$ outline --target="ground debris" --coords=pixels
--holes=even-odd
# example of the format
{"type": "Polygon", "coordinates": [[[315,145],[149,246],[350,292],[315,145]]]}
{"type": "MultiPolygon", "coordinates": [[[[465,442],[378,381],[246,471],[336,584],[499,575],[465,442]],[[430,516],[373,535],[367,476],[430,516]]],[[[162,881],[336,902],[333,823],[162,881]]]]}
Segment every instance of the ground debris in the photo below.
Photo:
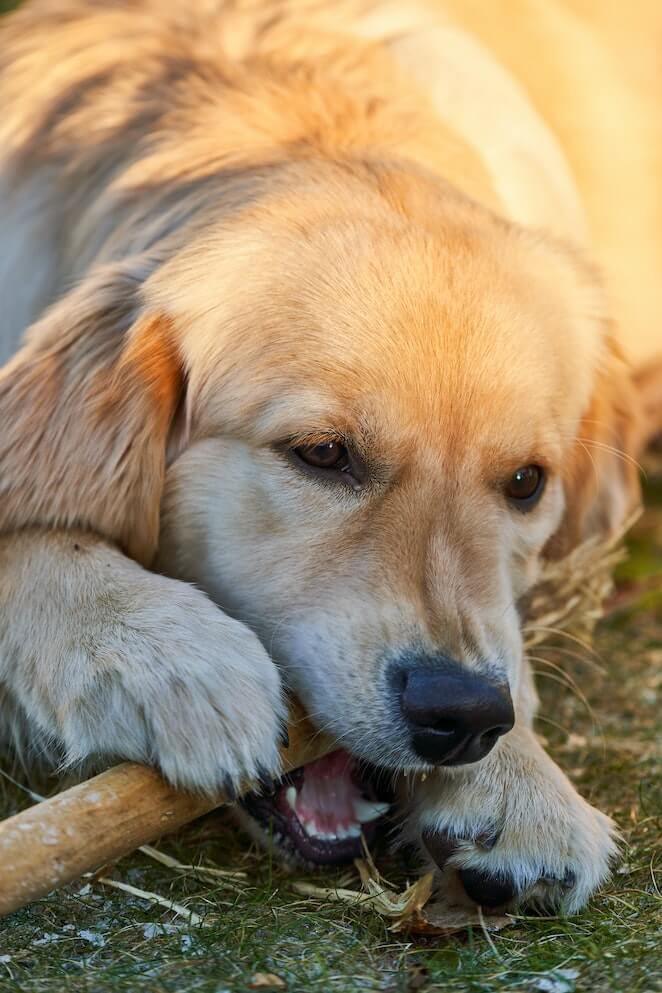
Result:
{"type": "Polygon", "coordinates": [[[280,977],[272,973],[268,973],[258,972],[253,975],[249,985],[251,989],[282,989],[286,987],[285,981],[280,977]]]}
{"type": "Polygon", "coordinates": [[[444,937],[455,934],[473,926],[490,930],[498,930],[513,922],[510,917],[486,917],[459,907],[453,908],[439,902],[430,902],[433,888],[433,873],[427,873],[400,892],[391,887],[378,871],[368,855],[365,859],[356,859],[355,863],[361,884],[361,890],[337,887],[320,887],[304,882],[293,882],[292,887],[297,893],[327,902],[340,902],[364,911],[373,912],[391,922],[389,931],[444,937]]]}

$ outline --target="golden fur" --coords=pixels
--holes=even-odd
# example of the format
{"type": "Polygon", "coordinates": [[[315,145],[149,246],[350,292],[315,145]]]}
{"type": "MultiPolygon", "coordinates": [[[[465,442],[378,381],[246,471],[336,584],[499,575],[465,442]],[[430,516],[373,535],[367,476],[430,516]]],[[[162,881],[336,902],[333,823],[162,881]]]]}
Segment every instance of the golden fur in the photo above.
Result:
{"type": "Polygon", "coordinates": [[[34,0],[0,25],[0,199],[6,220],[0,234],[4,367],[0,372],[0,689],[13,743],[46,748],[69,763],[116,756],[155,761],[174,782],[207,790],[276,768],[278,731],[285,712],[280,676],[264,645],[316,720],[361,756],[399,768],[417,768],[386,700],[384,658],[413,644],[509,682],[518,722],[486,760],[455,773],[438,770],[406,797],[408,838],[432,829],[463,840],[441,876],[450,893],[458,865],[513,877],[526,898],[541,898],[541,872],[556,878],[545,897],[578,908],[605,876],[613,849],[611,822],[585,802],[541,748],[531,728],[536,695],[522,650],[517,602],[535,582],[544,556],[563,556],[582,539],[618,528],[639,497],[631,459],[657,425],[659,375],[652,364],[635,382],[623,356],[653,360],[659,286],[654,143],[660,133],[644,68],[638,79],[630,49],[615,59],[622,26],[588,4],[568,5],[520,3],[508,23],[486,2],[391,3],[246,0],[184,4],[34,0]],[[371,469],[370,484],[359,495],[313,482],[288,465],[281,448],[330,437],[349,438],[371,469]],[[535,461],[550,477],[540,508],[526,516],[506,506],[501,485],[514,470],[535,461]],[[620,123],[644,149],[638,163],[627,158],[628,141],[606,142],[612,104],[587,102],[605,83],[620,123]],[[581,40],[595,76],[583,81],[566,39],[581,40]],[[496,822],[502,841],[488,852],[474,840],[496,822]],[[607,272],[605,292],[587,256],[597,257],[607,272]]]}

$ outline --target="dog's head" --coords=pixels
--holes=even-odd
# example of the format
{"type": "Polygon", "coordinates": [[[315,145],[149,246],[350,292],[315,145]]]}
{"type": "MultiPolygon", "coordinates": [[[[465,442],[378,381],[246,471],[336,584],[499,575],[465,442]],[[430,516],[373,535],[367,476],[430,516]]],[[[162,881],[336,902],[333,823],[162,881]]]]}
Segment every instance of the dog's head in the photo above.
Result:
{"type": "MultiPolygon", "coordinates": [[[[107,278],[90,306],[77,303],[75,334],[65,309],[57,318],[68,331],[45,349],[36,332],[29,358],[33,381],[38,357],[46,437],[57,405],[59,452],[50,452],[49,474],[40,485],[42,515],[99,529],[147,561],[155,549],[158,508],[163,507],[159,566],[202,586],[220,605],[255,629],[316,722],[354,753],[382,765],[401,768],[478,760],[513,723],[522,654],[518,603],[536,580],[544,557],[564,554],[589,535],[614,530],[637,496],[636,474],[629,460],[635,403],[627,371],[608,339],[602,297],[592,272],[571,251],[495,218],[424,177],[383,169],[329,169],[328,177],[303,175],[266,204],[247,207],[230,221],[206,223],[170,260],[133,285],[107,278]],[[100,356],[110,371],[103,375],[84,366],[100,356]],[[53,490],[68,475],[66,507],[53,490]],[[81,325],[88,343],[81,359],[81,325]]],[[[14,369],[14,392],[20,402],[21,378],[14,369]]]]}
{"type": "Polygon", "coordinates": [[[608,340],[602,296],[592,272],[568,250],[511,227],[422,179],[380,173],[369,190],[357,180],[351,188],[301,190],[226,232],[209,232],[160,272],[149,289],[153,307],[177,326],[188,380],[186,447],[169,469],[164,504],[162,562],[171,571],[200,583],[216,601],[255,629],[316,721],[357,755],[394,767],[480,759],[512,724],[522,651],[518,602],[536,580],[544,557],[564,554],[591,533],[610,531],[622,521],[636,497],[636,473],[628,459],[634,404],[626,370],[608,340]]]}

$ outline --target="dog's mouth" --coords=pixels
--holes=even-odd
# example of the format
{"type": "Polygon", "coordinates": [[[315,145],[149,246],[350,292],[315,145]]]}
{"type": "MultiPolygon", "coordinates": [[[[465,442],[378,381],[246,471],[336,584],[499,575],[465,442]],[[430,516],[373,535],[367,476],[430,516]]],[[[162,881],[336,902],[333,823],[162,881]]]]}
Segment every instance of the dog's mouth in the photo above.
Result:
{"type": "Polygon", "coordinates": [[[362,835],[368,843],[373,838],[391,807],[377,778],[345,750],[337,750],[318,760],[289,773],[274,785],[272,790],[248,794],[241,800],[241,807],[290,860],[316,865],[336,865],[345,863],[363,854],[362,835]]]}

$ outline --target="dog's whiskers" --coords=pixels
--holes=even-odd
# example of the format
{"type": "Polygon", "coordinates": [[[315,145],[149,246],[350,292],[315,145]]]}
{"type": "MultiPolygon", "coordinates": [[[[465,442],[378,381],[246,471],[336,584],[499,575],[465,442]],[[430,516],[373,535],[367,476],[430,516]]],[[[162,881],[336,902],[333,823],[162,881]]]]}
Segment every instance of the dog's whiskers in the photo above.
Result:
{"type": "Polygon", "coordinates": [[[526,636],[527,633],[547,633],[556,636],[563,637],[577,644],[590,654],[596,657],[600,662],[604,661],[594,647],[588,642],[576,635],[564,630],[565,629],[550,626],[533,624],[524,626],[523,632],[526,636]]]}
{"type": "Polygon", "coordinates": [[[646,477],[645,470],[641,463],[628,453],[621,449],[602,441],[578,437],[576,440],[585,447],[588,446],[612,454],[618,458],[636,468],[646,477]]]}
{"type": "Polygon", "coordinates": [[[565,687],[582,703],[590,717],[594,729],[598,727],[598,722],[594,711],[590,703],[573,678],[559,666],[551,660],[545,658],[541,656],[527,656],[528,662],[537,662],[553,670],[551,673],[538,670],[534,670],[536,676],[549,679],[556,682],[565,687]]]}
{"type": "Polygon", "coordinates": [[[606,676],[606,670],[604,665],[592,659],[570,649],[556,645],[551,645],[547,643],[538,643],[535,648],[540,651],[549,649],[556,655],[562,655],[589,667],[601,676],[606,676]]]}

